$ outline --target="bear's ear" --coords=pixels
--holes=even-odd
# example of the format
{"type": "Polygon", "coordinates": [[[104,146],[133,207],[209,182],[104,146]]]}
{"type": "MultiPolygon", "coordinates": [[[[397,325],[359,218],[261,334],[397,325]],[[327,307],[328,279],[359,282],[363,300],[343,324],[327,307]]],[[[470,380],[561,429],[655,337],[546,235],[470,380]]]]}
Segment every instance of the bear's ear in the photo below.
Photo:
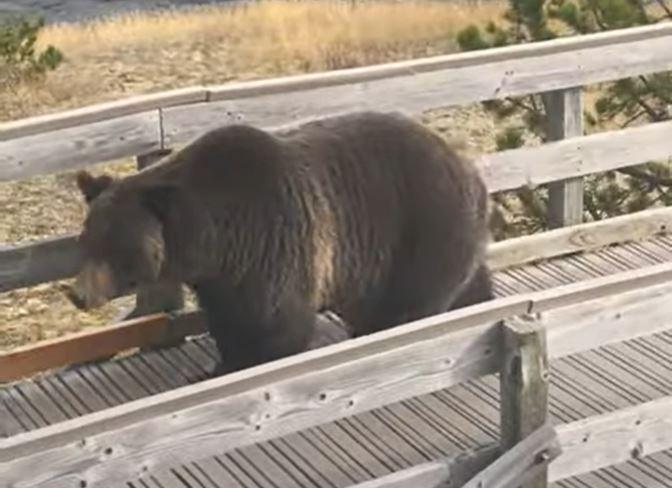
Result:
{"type": "Polygon", "coordinates": [[[91,202],[107,188],[111,185],[114,180],[110,175],[102,175],[98,177],[93,176],[85,170],[82,170],[76,173],[76,179],[77,185],[84,196],[87,203],[91,202]]]}
{"type": "Polygon", "coordinates": [[[160,221],[164,223],[172,205],[176,200],[179,190],[176,185],[168,184],[159,184],[143,188],[140,192],[140,203],[148,210],[160,221]]]}

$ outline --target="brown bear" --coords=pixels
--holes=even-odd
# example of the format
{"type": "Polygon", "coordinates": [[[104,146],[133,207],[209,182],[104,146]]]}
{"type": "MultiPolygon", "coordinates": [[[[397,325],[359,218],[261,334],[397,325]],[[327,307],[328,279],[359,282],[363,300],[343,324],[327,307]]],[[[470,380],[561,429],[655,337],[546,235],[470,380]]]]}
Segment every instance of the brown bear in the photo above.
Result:
{"type": "Polygon", "coordinates": [[[90,208],[79,239],[84,262],[70,295],[73,303],[84,309],[101,305],[116,296],[131,292],[139,285],[162,280],[185,283],[193,288],[228,372],[305,351],[317,313],[330,309],[345,321],[357,337],[454,308],[493,298],[485,257],[488,234],[487,191],[476,167],[430,130],[412,119],[396,113],[358,112],[307,123],[297,128],[272,133],[245,125],[228,125],[208,132],[155,165],[122,179],[78,173],[77,182],[90,208]]]}

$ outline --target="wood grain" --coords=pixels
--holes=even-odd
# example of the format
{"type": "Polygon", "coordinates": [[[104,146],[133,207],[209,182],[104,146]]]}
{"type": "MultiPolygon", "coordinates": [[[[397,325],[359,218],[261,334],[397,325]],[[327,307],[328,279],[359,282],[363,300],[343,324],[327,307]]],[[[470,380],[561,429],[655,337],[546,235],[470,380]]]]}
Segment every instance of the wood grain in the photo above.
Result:
{"type": "Polygon", "coordinates": [[[219,96],[211,89],[212,102],[165,109],[164,114],[165,142],[167,146],[188,141],[208,130],[220,125],[240,121],[266,128],[277,128],[356,110],[400,111],[415,114],[432,108],[471,103],[485,100],[567,88],[672,69],[672,54],[667,36],[634,41],[625,45],[616,44],[563,51],[558,50],[527,57],[513,57],[513,50],[506,56],[483,63],[454,62],[442,64],[434,61],[431,71],[411,62],[407,66],[399,65],[393,70],[388,68],[386,77],[374,72],[380,67],[370,67],[368,77],[347,84],[311,86],[305,82],[297,85],[294,90],[275,91],[270,93],[259,90],[238,90],[234,98],[231,94],[224,100],[218,101],[219,96]]]}
{"type": "Polygon", "coordinates": [[[81,258],[76,240],[74,236],[49,238],[35,243],[24,244],[16,246],[0,246],[0,293],[14,289],[31,286],[45,282],[54,281],[74,276],[80,266],[81,258]]]}
{"type": "MultiPolygon", "coordinates": [[[[672,122],[662,122],[636,128],[590,135],[548,144],[540,147],[519,149],[492,154],[481,158],[478,162],[491,192],[515,188],[525,185],[534,186],[554,180],[559,180],[622,167],[672,155],[672,122]]],[[[619,217],[581,227],[566,229],[567,233],[551,232],[514,240],[510,243],[496,243],[492,249],[505,249],[496,252],[504,264],[509,263],[516,252],[526,260],[556,256],[560,253],[577,251],[629,239],[627,233],[636,230],[641,223],[640,231],[631,238],[648,235],[646,229],[653,230],[655,225],[665,226],[664,231],[670,230],[665,211],[656,209],[624,217],[619,217]],[[581,247],[574,244],[579,239],[591,239],[596,243],[581,247]]],[[[29,244],[0,250],[0,290],[7,290],[73,276],[77,272],[76,250],[69,248],[74,245],[74,236],[65,236],[61,242],[58,238],[38,244],[32,249],[29,244]],[[52,263],[48,256],[53,255],[56,262],[52,263]]],[[[67,161],[71,169],[80,165],[67,161]]]]}
{"type": "Polygon", "coordinates": [[[535,486],[546,487],[546,472],[548,465],[560,455],[561,449],[557,435],[550,423],[545,422],[533,431],[523,439],[503,452],[501,456],[465,484],[461,488],[513,488],[535,486]]]}
{"type": "Polygon", "coordinates": [[[538,314],[545,311],[564,307],[629,292],[636,292],[637,290],[668,283],[672,280],[672,263],[668,262],[649,266],[633,270],[620,272],[610,275],[578,282],[551,289],[536,292],[531,295],[532,304],[528,311],[530,315],[538,314]]]}
{"type": "Polygon", "coordinates": [[[493,320],[502,315],[516,314],[527,308],[527,302],[516,299],[502,299],[473,307],[466,314],[464,309],[319,349],[98,412],[9,438],[0,454],[0,462],[6,462],[6,479],[10,486],[48,486],[52,483],[86,482],[88,487],[105,485],[134,477],[163,465],[195,459],[293,432],[424,393],[444,388],[461,381],[494,371],[498,362],[497,348],[499,329],[493,320]],[[43,467],[38,473],[34,468],[35,464],[43,467]]]}
{"type": "Polygon", "coordinates": [[[90,487],[139,475],[160,465],[189,460],[282,435],[441,388],[493,371],[498,361],[494,353],[501,341],[495,322],[534,310],[537,297],[547,306],[556,304],[559,308],[540,315],[549,338],[549,356],[556,357],[574,352],[579,342],[592,345],[650,333],[662,325],[669,327],[664,302],[670,302],[672,287],[668,282],[653,283],[672,273],[672,262],[662,265],[594,280],[580,290],[571,285],[550,291],[497,300],[423,320],[374,335],[355,339],[148,398],[16,436],[3,442],[0,461],[6,463],[10,486],[47,486],[85,481],[90,487]],[[557,298],[566,295],[577,301],[594,297],[591,288],[616,293],[611,303],[591,301],[573,306],[562,306],[567,302],[557,298]],[[630,321],[614,324],[614,318],[600,315],[603,308],[630,321]],[[642,320],[634,307],[660,310],[642,320]],[[650,287],[622,293],[621,287],[648,283],[650,287]],[[574,325],[579,318],[583,320],[580,328],[574,325]],[[36,464],[45,468],[35,473],[36,464]],[[639,328],[633,325],[637,317],[639,328]]]}
{"type": "Polygon", "coordinates": [[[130,348],[136,347],[140,344],[147,346],[165,341],[169,335],[183,336],[195,332],[186,327],[180,327],[181,323],[188,324],[192,323],[187,321],[174,321],[164,314],[157,314],[92,330],[75,333],[65,337],[43,341],[14,349],[8,352],[0,353],[0,383],[13,381],[36,372],[43,372],[57,367],[85,362],[101,357],[110,356],[130,348]]]}
{"type": "MultiPolygon", "coordinates": [[[[551,140],[559,140],[583,135],[583,111],[582,92],[581,88],[572,88],[568,89],[542,94],[546,110],[549,126],[548,135],[551,140]]],[[[583,219],[583,183],[582,178],[576,177],[569,179],[550,183],[548,187],[549,194],[548,213],[549,228],[554,228],[580,224],[583,219]]]]}
{"type": "Polygon", "coordinates": [[[409,487],[418,488],[459,487],[472,477],[497,459],[500,450],[497,444],[473,450],[465,451],[456,455],[418,465],[392,473],[388,475],[351,486],[350,488],[405,488],[409,487]]]}
{"type": "MultiPolygon", "coordinates": [[[[225,85],[208,87],[197,86],[158,93],[131,97],[123,100],[103,103],[53,114],[32,117],[0,124],[0,141],[61,129],[170,106],[213,100],[226,100],[305,90],[379,80],[379,79],[440,70],[451,70],[506,62],[515,59],[535,59],[557,54],[576,53],[603,48],[632,49],[632,44],[639,44],[643,41],[654,42],[672,36],[672,29],[665,22],[660,24],[564,38],[554,40],[473,52],[431,57],[335,71],[246,82],[230,83],[225,85]]],[[[620,77],[628,62],[648,71],[665,71],[668,57],[658,58],[662,51],[654,51],[639,59],[635,56],[603,58],[620,77]]],[[[578,64],[578,68],[585,76],[597,70],[578,64]]],[[[588,79],[584,84],[602,80],[588,79]]],[[[632,71],[631,75],[646,74],[632,71]]]]}
{"type": "Polygon", "coordinates": [[[622,293],[617,293],[567,306],[540,312],[532,321],[547,331],[550,357],[557,358],[599,347],[653,334],[666,330],[672,329],[672,323],[669,318],[672,314],[672,285],[670,282],[652,286],[648,286],[622,293]]]}
{"type": "MultiPolygon", "coordinates": [[[[540,444],[544,439],[548,440],[549,432],[542,429],[548,420],[548,388],[549,382],[546,331],[541,325],[523,317],[504,320],[502,340],[503,344],[500,373],[500,410],[501,446],[504,451],[510,451],[529,436],[535,436],[530,442],[531,448],[537,450],[543,449],[540,444]]],[[[515,473],[506,473],[494,467],[487,477],[485,473],[470,484],[470,488],[476,488],[479,482],[484,486],[493,486],[515,473]]],[[[547,488],[547,471],[545,466],[540,466],[525,484],[521,484],[521,488],[547,488]]],[[[530,459],[529,452],[522,465],[531,470],[536,464],[534,458],[530,459]]],[[[518,473],[518,477],[522,477],[523,471],[518,473]]]]}
{"type": "Polygon", "coordinates": [[[490,192],[514,189],[524,186],[534,187],[548,182],[569,179],[647,162],[651,160],[666,158],[672,155],[672,120],[622,130],[603,132],[549,143],[533,148],[523,148],[503,151],[482,156],[477,161],[490,192]]]}
{"type": "Polygon", "coordinates": [[[646,210],[593,222],[542,232],[536,234],[503,240],[490,245],[488,251],[488,262],[493,270],[503,269],[508,267],[575,253],[593,250],[614,244],[640,240],[667,233],[672,229],[672,206],[646,210]]]}
{"type": "MultiPolygon", "coordinates": [[[[169,314],[159,313],[126,320],[97,329],[86,330],[55,339],[46,340],[17,348],[0,354],[0,383],[13,381],[60,367],[101,360],[133,348],[140,348],[144,349],[171,346],[181,342],[188,336],[197,335],[208,332],[206,318],[201,310],[169,314]]],[[[336,316],[329,314],[321,314],[317,316],[314,332],[308,346],[309,350],[320,348],[349,339],[353,335],[346,325],[336,316]]]]}
{"type": "Polygon", "coordinates": [[[563,452],[549,467],[549,479],[553,482],[613,465],[644,457],[654,453],[672,448],[672,395],[636,406],[623,409],[607,414],[591,417],[575,422],[557,427],[558,434],[563,452]]]}
{"type": "Polygon", "coordinates": [[[161,148],[161,134],[158,110],[125,116],[90,124],[22,137],[0,142],[0,181],[18,180],[41,175],[76,169],[89,165],[152,151],[161,148]]]}
{"type": "Polygon", "coordinates": [[[668,24],[651,26],[446,56],[442,56],[332,72],[206,88],[198,87],[171,93],[160,94],[0,125],[0,165],[10,168],[0,173],[0,181],[31,176],[143,153],[153,149],[140,134],[161,133],[161,123],[157,118],[163,116],[164,137],[160,139],[159,147],[169,147],[186,142],[214,127],[236,121],[242,121],[264,127],[281,127],[331,115],[363,109],[400,110],[415,113],[436,107],[470,103],[495,98],[558,90],[672,69],[672,52],[668,48],[672,32],[668,24]],[[103,127],[111,136],[102,140],[94,135],[103,127]],[[92,133],[97,152],[86,151],[92,133]],[[145,113],[154,115],[152,126],[145,113]]]}
{"type": "Polygon", "coordinates": [[[81,126],[125,116],[172,106],[206,101],[208,97],[208,90],[202,86],[189,87],[151,94],[135,96],[124,99],[101,103],[56,113],[32,117],[4,123],[0,123],[0,142],[36,134],[55,131],[71,127],[81,126]]]}

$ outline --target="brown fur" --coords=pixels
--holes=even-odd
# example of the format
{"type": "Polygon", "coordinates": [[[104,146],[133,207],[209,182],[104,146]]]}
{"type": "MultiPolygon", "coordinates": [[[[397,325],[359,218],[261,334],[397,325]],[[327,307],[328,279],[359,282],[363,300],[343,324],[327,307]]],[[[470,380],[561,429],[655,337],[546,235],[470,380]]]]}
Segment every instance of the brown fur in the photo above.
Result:
{"type": "MultiPolygon", "coordinates": [[[[211,131],[160,163],[119,181],[80,173],[78,183],[90,206],[81,239],[85,262],[108,263],[116,294],[126,292],[139,283],[162,279],[185,282],[193,287],[209,319],[210,330],[230,368],[237,369],[305,350],[318,311],[333,310],[360,335],[493,297],[484,258],[487,238],[487,191],[475,167],[424,126],[399,115],[362,112],[311,123],[276,135],[240,124],[211,131]]],[[[84,307],[100,302],[100,294],[88,281],[80,279],[73,301],[84,307]]]]}

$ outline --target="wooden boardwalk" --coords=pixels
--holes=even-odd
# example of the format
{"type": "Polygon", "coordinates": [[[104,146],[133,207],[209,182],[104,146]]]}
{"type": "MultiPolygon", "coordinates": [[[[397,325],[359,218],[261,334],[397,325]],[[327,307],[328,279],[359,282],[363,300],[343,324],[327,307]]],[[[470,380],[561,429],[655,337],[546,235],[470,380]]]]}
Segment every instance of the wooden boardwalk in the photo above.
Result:
{"type": "MultiPolygon", "coordinates": [[[[496,441],[499,427],[499,384],[495,374],[454,387],[252,446],[184,465],[176,465],[119,486],[131,488],[210,488],[223,487],[278,488],[341,487],[368,480],[416,464],[496,441]]],[[[81,366],[7,385],[0,392],[2,404],[0,435],[7,437],[198,381],[214,363],[215,353],[213,343],[206,337],[198,337],[176,347],[136,354],[111,361],[81,366]]],[[[550,414],[556,425],[619,409],[672,394],[672,330],[572,355],[551,362],[550,414]]],[[[592,252],[557,258],[538,264],[515,266],[495,274],[497,295],[504,296],[549,288],[672,260],[672,236],[659,236],[592,252]]],[[[556,488],[648,487],[653,488],[672,487],[672,454],[671,450],[552,484],[556,488]]]]}

